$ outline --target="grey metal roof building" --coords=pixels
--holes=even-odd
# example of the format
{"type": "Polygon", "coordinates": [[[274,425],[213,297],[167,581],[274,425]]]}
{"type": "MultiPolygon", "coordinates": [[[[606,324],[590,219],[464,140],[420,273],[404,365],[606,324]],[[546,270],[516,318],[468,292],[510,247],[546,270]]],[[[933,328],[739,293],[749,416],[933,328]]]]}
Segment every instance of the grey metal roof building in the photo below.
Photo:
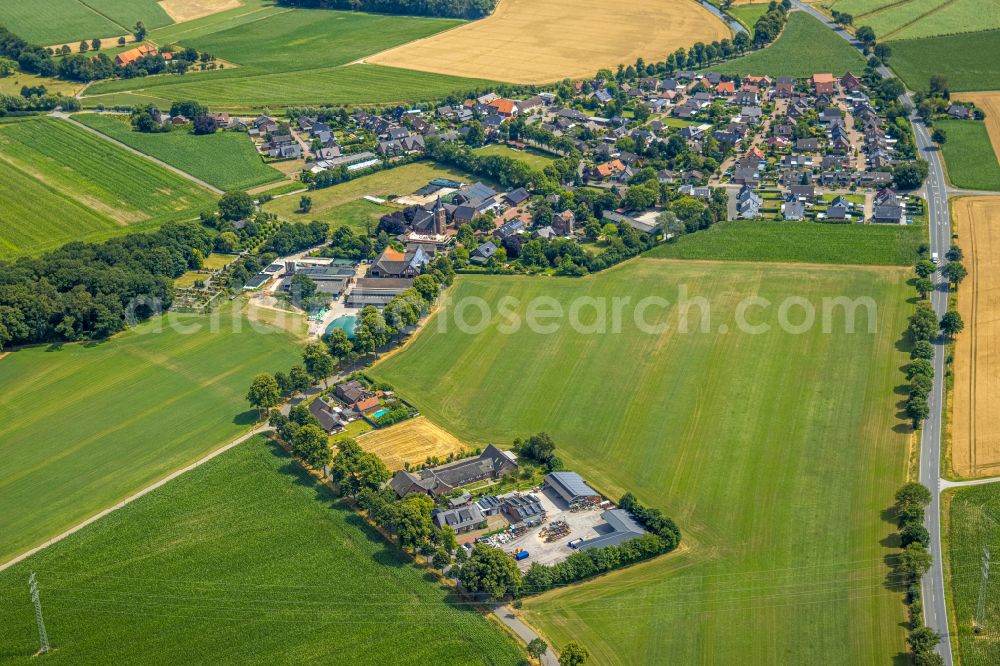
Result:
{"type": "Polygon", "coordinates": [[[437,511],[433,514],[433,518],[437,527],[442,528],[447,525],[453,528],[456,533],[472,530],[485,520],[485,516],[476,504],[457,508],[437,511]]]}
{"type": "Polygon", "coordinates": [[[579,544],[577,549],[582,551],[597,548],[601,548],[613,545],[617,545],[643,535],[647,532],[623,509],[611,509],[603,513],[601,517],[605,522],[604,528],[611,530],[579,544]]]}
{"type": "Polygon", "coordinates": [[[589,486],[580,475],[574,472],[558,471],[546,475],[544,485],[552,489],[567,502],[571,504],[582,499],[600,498],[600,494],[589,486]]]}

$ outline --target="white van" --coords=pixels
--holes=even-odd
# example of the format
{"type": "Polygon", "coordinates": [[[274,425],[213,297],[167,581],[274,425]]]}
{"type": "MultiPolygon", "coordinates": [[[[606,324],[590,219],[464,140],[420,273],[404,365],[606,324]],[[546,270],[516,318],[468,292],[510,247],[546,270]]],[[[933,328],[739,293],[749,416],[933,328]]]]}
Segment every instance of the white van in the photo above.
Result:
{"type": "Polygon", "coordinates": [[[937,252],[932,252],[931,255],[931,262],[935,265],[939,263],[939,256],[937,252]]]}

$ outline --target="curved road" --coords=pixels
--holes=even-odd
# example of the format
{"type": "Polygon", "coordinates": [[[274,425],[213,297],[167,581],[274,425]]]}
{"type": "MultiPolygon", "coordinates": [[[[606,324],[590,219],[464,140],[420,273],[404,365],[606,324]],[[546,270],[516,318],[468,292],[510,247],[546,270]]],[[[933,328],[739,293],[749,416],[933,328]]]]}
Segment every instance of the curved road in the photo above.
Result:
{"type": "MultiPolygon", "coordinates": [[[[940,473],[945,344],[941,338],[935,341],[935,356],[933,362],[935,373],[934,384],[929,400],[931,412],[921,431],[921,443],[919,481],[932,492],[932,500],[926,511],[925,524],[931,536],[930,550],[933,561],[931,569],[922,581],[922,590],[925,624],[943,637],[937,649],[946,666],[953,666],[954,662],[951,646],[944,583],[941,538],[940,505],[941,480],[940,473]]],[[[923,191],[928,205],[928,220],[931,252],[936,252],[942,261],[950,245],[951,233],[950,229],[949,192],[939,152],[931,140],[926,128],[915,115],[912,100],[908,92],[901,100],[910,111],[918,152],[929,163],[930,169],[923,191]]],[[[854,46],[861,47],[854,37],[817,10],[799,0],[792,0],[793,7],[810,14],[821,21],[854,46]]],[[[936,272],[934,278],[936,287],[931,296],[932,305],[939,318],[947,310],[948,286],[936,272]]],[[[879,67],[880,73],[885,77],[894,77],[893,73],[886,67],[879,67]]]]}

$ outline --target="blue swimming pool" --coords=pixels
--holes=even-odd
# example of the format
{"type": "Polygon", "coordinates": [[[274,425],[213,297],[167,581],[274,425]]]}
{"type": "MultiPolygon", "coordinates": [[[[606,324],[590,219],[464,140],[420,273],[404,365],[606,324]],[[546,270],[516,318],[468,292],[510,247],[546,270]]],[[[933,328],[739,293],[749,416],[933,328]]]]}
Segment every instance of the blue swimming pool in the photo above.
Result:
{"type": "Polygon", "coordinates": [[[372,416],[376,419],[389,412],[389,410],[385,409],[381,409],[375,412],[374,412],[372,416]]]}

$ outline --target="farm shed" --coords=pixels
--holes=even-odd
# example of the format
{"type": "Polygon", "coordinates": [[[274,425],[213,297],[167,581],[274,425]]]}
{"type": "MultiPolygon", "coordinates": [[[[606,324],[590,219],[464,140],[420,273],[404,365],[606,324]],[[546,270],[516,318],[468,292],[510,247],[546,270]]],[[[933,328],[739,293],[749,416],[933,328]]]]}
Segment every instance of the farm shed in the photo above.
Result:
{"type": "Polygon", "coordinates": [[[602,501],[601,495],[587,484],[580,475],[574,472],[561,471],[548,474],[544,480],[545,487],[553,489],[564,501],[570,504],[584,500],[602,501]]]}
{"type": "Polygon", "coordinates": [[[627,511],[620,509],[611,509],[603,513],[600,517],[604,520],[604,524],[596,527],[600,535],[582,542],[576,548],[582,551],[597,548],[601,548],[613,545],[618,545],[645,534],[645,530],[637,524],[627,511]]]}

